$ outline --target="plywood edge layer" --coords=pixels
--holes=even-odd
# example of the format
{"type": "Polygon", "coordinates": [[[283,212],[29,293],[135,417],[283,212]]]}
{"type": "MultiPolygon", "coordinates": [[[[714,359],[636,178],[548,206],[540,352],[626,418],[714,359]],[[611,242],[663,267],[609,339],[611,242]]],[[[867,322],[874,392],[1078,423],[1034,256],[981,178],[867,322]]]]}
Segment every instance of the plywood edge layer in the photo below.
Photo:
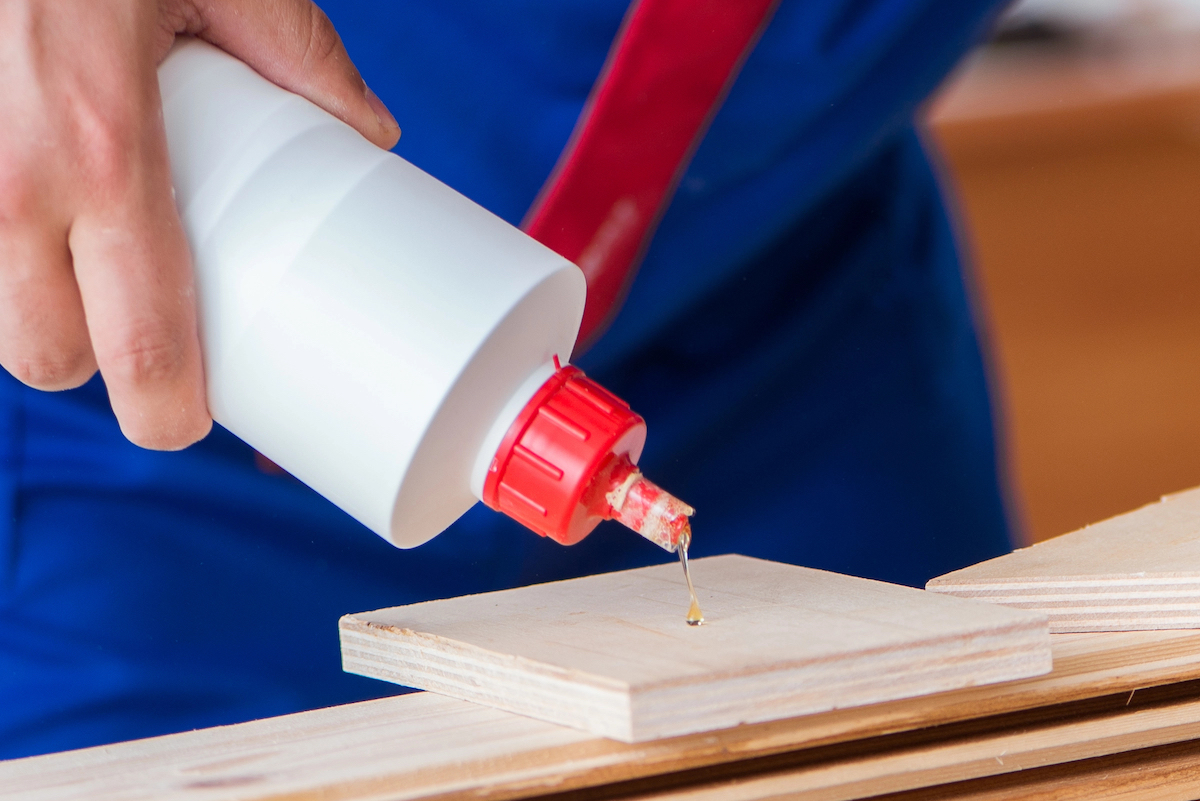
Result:
{"type": "Polygon", "coordinates": [[[1049,618],[1051,633],[1109,632],[1182,629],[1200,629],[1200,586],[1185,588],[1178,585],[1152,585],[1148,588],[1132,583],[1123,586],[1114,584],[1099,588],[1081,579],[1072,590],[1061,586],[1050,591],[1036,584],[1021,583],[1031,589],[1023,591],[992,582],[986,585],[976,585],[965,583],[942,583],[928,588],[933,592],[1043,613],[1049,618]]]}
{"type": "Polygon", "coordinates": [[[474,646],[424,636],[412,631],[370,623],[348,614],[339,621],[343,667],[346,672],[422,689],[575,728],[583,729],[614,739],[631,742],[632,726],[628,687],[618,682],[566,671],[510,655],[498,654],[474,646]],[[431,640],[438,639],[437,650],[429,648],[431,640]]]}
{"type": "Polygon", "coordinates": [[[832,659],[808,660],[730,674],[629,688],[583,687],[567,678],[549,679],[528,674],[529,660],[518,660],[457,643],[439,643],[445,654],[430,653],[430,638],[346,616],[340,623],[344,668],[349,672],[411,686],[577,728],[626,742],[637,742],[876,703],[1037,676],[1051,670],[1049,628],[1044,616],[1030,615],[1004,625],[950,637],[932,638],[895,648],[853,652],[832,659]]]}
{"type": "Polygon", "coordinates": [[[1123,591],[1142,592],[1147,594],[1176,593],[1200,594],[1200,573],[1148,573],[1104,575],[1094,574],[1033,576],[1005,578],[982,578],[975,576],[968,568],[931,579],[926,585],[927,590],[937,592],[949,592],[958,587],[970,589],[974,591],[1009,592],[1031,590],[1041,592],[1077,592],[1081,588],[1094,588],[1100,592],[1123,591]]]}

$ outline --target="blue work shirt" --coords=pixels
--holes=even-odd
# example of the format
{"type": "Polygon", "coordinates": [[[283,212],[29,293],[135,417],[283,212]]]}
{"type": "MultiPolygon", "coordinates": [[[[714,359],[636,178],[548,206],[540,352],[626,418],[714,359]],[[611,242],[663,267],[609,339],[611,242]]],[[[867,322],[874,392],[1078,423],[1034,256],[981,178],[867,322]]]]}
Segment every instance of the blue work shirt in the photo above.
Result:
{"type": "MultiPolygon", "coordinates": [[[[619,315],[579,364],[647,418],[650,438],[641,464],[652,479],[696,506],[694,555],[735,552],[911,584],[1009,548],[983,367],[950,224],[913,123],[916,108],[989,24],[993,0],[784,0],[694,157],[619,315]]],[[[341,673],[336,622],[343,613],[671,560],[671,556],[609,522],[578,546],[563,549],[479,505],[440,537],[414,551],[397,551],[295,480],[256,470],[252,450],[222,429],[180,454],[143,451],[123,440],[99,378],[78,390],[49,394],[28,389],[4,374],[0,379],[0,757],[13,757],[238,721],[397,692],[397,687],[341,673]]],[[[511,222],[520,222],[567,140],[626,10],[626,0],[406,3],[330,0],[324,4],[369,84],[394,111],[405,131],[397,152],[511,222]]]]}

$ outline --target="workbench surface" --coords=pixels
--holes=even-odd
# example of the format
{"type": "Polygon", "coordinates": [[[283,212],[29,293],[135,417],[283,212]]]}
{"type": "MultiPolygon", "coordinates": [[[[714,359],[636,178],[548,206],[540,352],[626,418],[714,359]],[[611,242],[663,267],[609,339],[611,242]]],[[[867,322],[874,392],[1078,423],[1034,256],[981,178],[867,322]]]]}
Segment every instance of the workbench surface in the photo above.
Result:
{"type": "Polygon", "coordinates": [[[552,797],[659,798],[729,801],[786,797],[829,801],[894,794],[900,798],[1103,798],[1136,791],[1138,798],[1196,798],[1200,787],[1200,631],[1166,631],[1054,635],[1055,670],[1039,678],[632,745],[428,693],[419,693],[163,737],[0,763],[0,798],[43,799],[472,799],[480,801],[552,797]]]}

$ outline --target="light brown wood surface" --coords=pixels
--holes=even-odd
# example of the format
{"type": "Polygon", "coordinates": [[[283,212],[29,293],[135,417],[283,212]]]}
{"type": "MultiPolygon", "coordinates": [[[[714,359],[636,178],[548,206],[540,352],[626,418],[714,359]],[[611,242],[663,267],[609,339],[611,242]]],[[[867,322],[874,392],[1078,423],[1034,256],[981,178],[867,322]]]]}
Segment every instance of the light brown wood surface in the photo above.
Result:
{"type": "MultiPolygon", "coordinates": [[[[577,731],[426,692],[141,741],[0,763],[0,798],[45,801],[65,799],[113,800],[306,799],[419,799],[501,801],[597,788],[609,798],[714,786],[738,776],[754,776],[870,757],[862,766],[887,782],[900,782],[905,772],[901,763],[922,749],[963,745],[1029,731],[1031,737],[1014,743],[1023,752],[1021,767],[1057,759],[1081,759],[1111,752],[1113,728],[1103,728],[1093,748],[1084,728],[1089,720],[1117,720],[1123,734],[1138,745],[1194,735],[1178,717],[1181,709],[1190,720],[1200,673],[1200,632],[1133,632],[1052,636],[1056,667],[1049,675],[1015,682],[633,745],[592,737],[577,731]]],[[[963,751],[963,771],[950,765],[923,773],[921,781],[941,784],[1005,772],[1003,753],[963,751]]],[[[845,780],[858,782],[863,776],[850,769],[845,780]]],[[[1177,776],[1187,765],[1162,768],[1177,776]]]]}
{"type": "Polygon", "coordinates": [[[1015,473],[1015,522],[1023,525],[1031,542],[1068,532],[1200,482],[1200,274],[1200,224],[1200,157],[1196,121],[1200,112],[1200,42],[1194,33],[1151,37],[1144,32],[1093,46],[1017,45],[993,48],[966,64],[932,108],[929,140],[942,151],[946,186],[958,199],[954,210],[974,272],[973,279],[1008,456],[1015,473]]]}
{"type": "Polygon", "coordinates": [[[928,738],[910,735],[875,744],[878,750],[835,749],[803,767],[669,791],[632,796],[670,801],[762,801],[785,798],[801,801],[845,801],[993,776],[1200,738],[1200,700],[1137,711],[1084,717],[1063,723],[1041,721],[992,731],[925,742],[928,738]]]}
{"type": "Polygon", "coordinates": [[[1046,619],[1037,614],[939,596],[900,586],[729,554],[693,561],[694,582],[707,620],[700,628],[684,624],[688,595],[679,565],[669,564],[346,616],[341,622],[343,661],[347,671],[437,692],[629,742],[633,742],[910,697],[1041,674],[1051,669],[1046,619]]]}
{"type": "Polygon", "coordinates": [[[1053,632],[1071,632],[1200,628],[1200,488],[1164,497],[1161,501],[1085,528],[931,580],[926,587],[930,591],[1044,612],[1049,616],[1053,632]]]}
{"type": "Polygon", "coordinates": [[[873,801],[1194,801],[1200,797],[1200,740],[1038,768],[935,787],[886,795],[873,801]]]}

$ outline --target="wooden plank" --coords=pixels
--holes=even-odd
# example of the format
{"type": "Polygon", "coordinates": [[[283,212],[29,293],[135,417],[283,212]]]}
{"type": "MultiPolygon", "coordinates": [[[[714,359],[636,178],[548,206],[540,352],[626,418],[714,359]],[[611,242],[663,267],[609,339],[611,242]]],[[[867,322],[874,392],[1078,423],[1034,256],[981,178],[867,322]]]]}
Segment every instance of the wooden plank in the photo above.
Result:
{"type": "Polygon", "coordinates": [[[1073,532],[931,580],[928,591],[1043,612],[1049,616],[1052,632],[1120,631],[1200,628],[1200,488],[1164,497],[1161,501],[1073,532]]]}
{"type": "Polygon", "coordinates": [[[994,776],[1200,738],[1200,700],[1128,713],[1096,716],[1066,722],[1004,729],[973,736],[956,736],[948,732],[932,742],[920,743],[923,738],[908,734],[877,743],[851,744],[839,747],[802,767],[664,791],[628,794],[625,798],[661,801],[766,801],[785,798],[797,801],[848,801],[994,776]]]}
{"type": "Polygon", "coordinates": [[[0,763],[0,798],[26,801],[162,799],[168,801],[223,799],[347,799],[502,801],[690,774],[768,770],[774,759],[786,763],[823,758],[827,747],[941,727],[946,737],[972,736],[952,727],[980,718],[996,721],[1007,715],[1040,714],[1045,707],[1052,720],[1155,707],[1154,693],[1200,679],[1200,632],[1136,632],[1053,636],[1055,668],[1048,676],[924,697],[633,745],[625,744],[430,693],[420,693],[152,739],[0,763]]]}
{"type": "Polygon", "coordinates": [[[504,775],[508,781],[522,781],[521,754],[551,754],[557,749],[591,739],[583,733],[428,693],[413,694],[131,742],[0,763],[0,799],[190,799],[305,797],[310,793],[330,798],[406,797],[409,791],[405,785],[435,794],[467,791],[490,774],[504,775]]]}
{"type": "Polygon", "coordinates": [[[997,776],[878,797],[872,801],[1193,801],[1200,797],[1200,740],[1180,743],[1056,765],[997,776]]]}
{"type": "Polygon", "coordinates": [[[1038,675],[1051,669],[1046,620],[1040,615],[939,596],[905,587],[729,554],[693,562],[694,579],[708,622],[696,628],[684,624],[688,596],[679,567],[671,564],[345,616],[340,623],[344,667],[348,671],[437,692],[629,742],[635,742],[898,699],[1038,675]]]}

